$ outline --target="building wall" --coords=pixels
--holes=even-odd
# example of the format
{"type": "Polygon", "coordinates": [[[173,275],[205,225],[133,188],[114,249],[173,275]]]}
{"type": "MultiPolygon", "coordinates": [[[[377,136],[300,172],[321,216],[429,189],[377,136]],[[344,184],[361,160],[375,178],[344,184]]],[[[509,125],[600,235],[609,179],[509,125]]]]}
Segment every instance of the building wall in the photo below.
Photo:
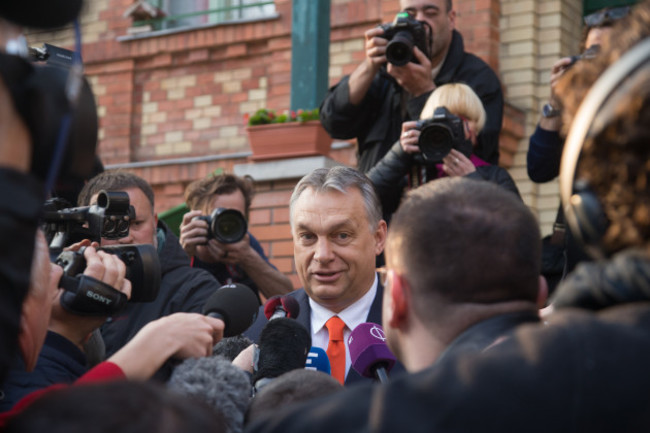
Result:
{"type": "MultiPolygon", "coordinates": [[[[276,0],[277,17],[258,21],[223,25],[146,37],[128,35],[131,19],[122,16],[133,0],[88,0],[81,23],[83,38],[83,55],[86,71],[96,96],[100,118],[100,156],[107,167],[125,167],[151,182],[156,194],[156,210],[160,212],[182,203],[183,190],[188,183],[217,169],[232,172],[239,166],[251,163],[243,116],[259,108],[268,107],[283,110],[289,107],[291,51],[291,0],[276,0]]],[[[479,55],[495,69],[502,80],[507,103],[501,145],[501,165],[508,167],[529,206],[539,215],[543,230],[548,233],[557,207],[557,184],[535,185],[528,180],[525,167],[526,138],[533,132],[540,106],[548,96],[548,71],[556,57],[577,52],[580,6],[569,0],[454,0],[458,28],[464,34],[466,49],[479,55]]],[[[398,0],[331,0],[331,33],[329,78],[331,85],[353,70],[364,57],[363,31],[392,19],[399,10],[398,0]]],[[[297,178],[259,181],[251,215],[251,231],[262,243],[273,263],[299,286],[293,265],[287,203],[297,178]]],[[[30,43],[44,42],[72,47],[72,31],[65,29],[56,33],[37,33],[30,35],[30,43]]],[[[356,165],[353,143],[335,143],[331,158],[343,164],[356,165]]]]}
{"type": "Polygon", "coordinates": [[[561,57],[578,53],[581,28],[581,4],[572,0],[501,0],[500,34],[501,38],[500,63],[500,75],[506,91],[506,99],[525,112],[525,132],[522,138],[510,173],[516,181],[525,201],[538,216],[543,234],[551,233],[559,203],[559,193],[557,180],[543,184],[535,184],[529,180],[526,169],[526,154],[528,147],[528,137],[532,134],[539,119],[541,106],[548,101],[550,93],[550,69],[554,62],[561,57]]]}

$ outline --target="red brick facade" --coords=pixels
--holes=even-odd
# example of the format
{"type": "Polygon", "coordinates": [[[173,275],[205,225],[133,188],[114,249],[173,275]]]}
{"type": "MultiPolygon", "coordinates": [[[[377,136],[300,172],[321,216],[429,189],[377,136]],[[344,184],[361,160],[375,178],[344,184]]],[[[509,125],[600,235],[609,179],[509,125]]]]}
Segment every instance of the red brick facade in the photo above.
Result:
{"type": "MultiPolygon", "coordinates": [[[[184,187],[190,182],[220,168],[232,173],[235,164],[250,163],[246,156],[249,151],[243,116],[263,106],[283,110],[289,107],[291,52],[291,0],[276,0],[277,18],[244,23],[228,24],[150,37],[129,37],[127,31],[133,22],[121,15],[132,4],[132,0],[99,0],[83,21],[84,37],[91,27],[95,29],[84,45],[83,54],[86,70],[96,93],[100,116],[100,155],[106,166],[184,158],[211,157],[209,161],[180,161],[127,167],[151,183],[156,193],[156,211],[162,211],[181,203],[184,187]]],[[[362,33],[372,26],[392,20],[399,7],[398,0],[331,0],[330,83],[336,83],[343,74],[349,74],[364,57],[362,33]]],[[[294,180],[260,182],[251,213],[251,231],[260,241],[274,264],[291,277],[296,287],[300,286],[294,267],[287,206],[294,180]]],[[[499,22],[500,8],[498,0],[456,0],[454,4],[458,13],[457,26],[464,36],[467,50],[482,56],[497,72],[499,64],[499,22]]],[[[523,115],[512,107],[507,107],[502,145],[503,165],[509,166],[523,131],[523,115]]],[[[334,160],[351,165],[355,164],[354,147],[346,146],[332,152],[334,160]]]]}

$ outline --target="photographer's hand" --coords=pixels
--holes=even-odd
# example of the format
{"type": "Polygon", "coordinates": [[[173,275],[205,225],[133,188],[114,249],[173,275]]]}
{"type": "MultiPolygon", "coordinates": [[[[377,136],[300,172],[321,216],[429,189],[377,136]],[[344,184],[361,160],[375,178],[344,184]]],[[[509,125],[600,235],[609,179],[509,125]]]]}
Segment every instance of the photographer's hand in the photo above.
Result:
{"type": "Polygon", "coordinates": [[[250,244],[250,237],[248,233],[239,242],[228,244],[224,244],[212,239],[207,246],[213,248],[214,254],[222,254],[218,261],[229,265],[238,266],[243,270],[259,289],[261,295],[267,298],[276,295],[283,295],[292,291],[293,286],[289,278],[269,264],[250,244]]]}
{"type": "Polygon", "coordinates": [[[350,76],[349,81],[349,100],[351,104],[356,105],[360,104],[367,92],[371,84],[374,77],[377,73],[382,65],[387,62],[385,54],[388,41],[382,37],[384,30],[379,27],[375,27],[365,32],[365,59],[355,70],[350,76]]]}
{"type": "Polygon", "coordinates": [[[472,162],[462,153],[453,148],[448,155],[443,158],[443,169],[447,175],[451,177],[460,176],[464,176],[476,171],[476,168],[472,162]]]}
{"type": "Polygon", "coordinates": [[[431,92],[436,88],[432,78],[432,67],[431,62],[423,52],[414,45],[413,52],[419,63],[410,62],[403,66],[397,66],[389,64],[387,70],[389,74],[393,76],[402,88],[415,97],[431,92]]]}
{"type": "MultiPolygon", "coordinates": [[[[125,278],[126,266],[117,256],[100,251],[96,251],[95,247],[89,246],[84,251],[84,257],[86,261],[86,268],[83,274],[97,279],[124,293],[130,298],[131,294],[131,282],[125,278]]],[[[103,324],[106,317],[82,316],[67,312],[60,304],[60,296],[63,290],[60,290],[52,306],[52,314],[49,329],[63,336],[83,350],[83,344],[94,330],[103,324]]],[[[53,284],[57,284],[60,279],[62,272],[61,268],[57,265],[52,264],[53,270],[53,284]]]]}
{"type": "Polygon", "coordinates": [[[83,247],[92,246],[95,248],[97,248],[101,245],[97,242],[92,242],[88,239],[85,239],[81,241],[64,248],[63,251],[71,251],[75,252],[80,250],[83,247]]]}
{"type": "Polygon", "coordinates": [[[190,258],[197,255],[197,247],[203,245],[207,242],[208,228],[207,222],[195,218],[202,215],[202,212],[198,210],[194,210],[184,214],[180,227],[180,235],[179,240],[181,245],[190,258]]]}
{"type": "Polygon", "coordinates": [[[416,127],[417,125],[417,121],[407,121],[402,124],[402,133],[400,137],[400,145],[405,152],[411,154],[421,152],[418,144],[420,132],[416,127]]]}

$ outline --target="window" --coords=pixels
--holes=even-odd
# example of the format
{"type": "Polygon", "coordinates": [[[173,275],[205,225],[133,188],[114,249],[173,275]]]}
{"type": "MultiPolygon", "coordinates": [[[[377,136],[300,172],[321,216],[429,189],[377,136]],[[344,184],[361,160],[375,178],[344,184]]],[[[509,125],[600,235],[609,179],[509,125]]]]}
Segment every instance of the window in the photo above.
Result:
{"type": "Polygon", "coordinates": [[[161,26],[155,26],[161,29],[201,26],[232,21],[258,19],[275,15],[275,6],[273,1],[247,0],[158,0],[161,9],[167,13],[167,17],[161,21],[161,26]]]}

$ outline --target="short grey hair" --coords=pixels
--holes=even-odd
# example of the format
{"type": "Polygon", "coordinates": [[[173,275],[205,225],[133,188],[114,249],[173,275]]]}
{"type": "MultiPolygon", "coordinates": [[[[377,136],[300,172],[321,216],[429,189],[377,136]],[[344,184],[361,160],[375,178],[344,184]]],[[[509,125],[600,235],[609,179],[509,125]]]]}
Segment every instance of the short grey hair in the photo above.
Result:
{"type": "Polygon", "coordinates": [[[302,178],[294,188],[290,201],[290,221],[292,225],[293,212],[294,206],[299,197],[306,189],[310,188],[317,192],[325,192],[334,190],[346,194],[353,187],[359,190],[363,198],[368,220],[372,229],[376,228],[382,218],[382,212],[380,203],[373,185],[367,176],[356,169],[344,166],[337,166],[330,168],[322,168],[316,169],[302,178]]]}

